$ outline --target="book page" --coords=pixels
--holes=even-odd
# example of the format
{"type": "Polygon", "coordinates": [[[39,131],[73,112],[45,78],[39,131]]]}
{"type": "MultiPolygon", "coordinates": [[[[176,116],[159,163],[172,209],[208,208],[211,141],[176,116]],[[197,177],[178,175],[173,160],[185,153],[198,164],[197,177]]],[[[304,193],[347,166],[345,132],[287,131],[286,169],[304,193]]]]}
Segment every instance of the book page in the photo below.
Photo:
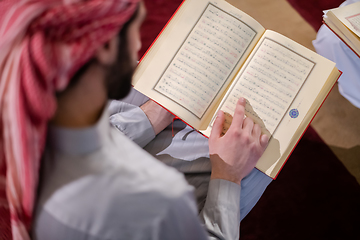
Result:
{"type": "MultiPolygon", "coordinates": [[[[336,81],[338,75],[334,63],[289,39],[275,32],[267,30],[235,79],[219,108],[223,111],[233,115],[237,100],[242,96],[247,100],[246,109],[246,116],[251,118],[262,127],[262,132],[271,136],[268,147],[256,166],[260,170],[274,178],[288,156],[320,105],[336,81]]],[[[202,133],[209,136],[212,126],[202,133]]]]}
{"type": "Polygon", "coordinates": [[[356,3],[351,4],[334,9],[330,10],[341,22],[355,34],[359,37],[360,37],[360,2],[356,2],[356,3]]]}
{"type": "Polygon", "coordinates": [[[259,42],[259,46],[242,73],[238,77],[230,92],[227,96],[221,107],[222,111],[227,112],[233,115],[237,101],[241,97],[247,98],[246,115],[254,120],[254,122],[260,124],[262,131],[270,136],[274,133],[280,122],[285,114],[314,67],[315,63],[272,39],[268,38],[264,38],[259,42]]]}
{"type": "Polygon", "coordinates": [[[156,101],[194,127],[200,129],[201,125],[208,126],[201,121],[211,116],[208,110],[215,105],[237,72],[237,68],[243,63],[260,36],[263,29],[260,25],[237,9],[225,2],[219,1],[199,1],[187,0],[186,10],[180,16],[188,21],[190,16],[194,16],[194,9],[201,10],[191,24],[187,24],[188,32],[184,32],[183,41],[178,41],[177,45],[172,44],[172,38],[180,38],[178,31],[182,22],[177,19],[177,26],[168,26],[173,28],[171,33],[166,33],[167,37],[161,46],[156,46],[157,50],[156,55],[151,54],[147,55],[154,58],[149,62],[145,62],[140,68],[148,68],[140,74],[135,74],[136,82],[134,87],[156,101]],[[163,44],[170,44],[173,52],[171,56],[166,52],[161,53],[160,50],[168,50],[163,44]],[[139,85],[139,78],[145,78],[139,85]],[[162,65],[161,69],[158,65],[162,65]]]}
{"type": "Polygon", "coordinates": [[[156,84],[153,89],[189,110],[192,114],[201,119],[213,100],[219,92],[241,58],[256,34],[255,30],[239,20],[210,3],[168,66],[156,84]]]}
{"type": "Polygon", "coordinates": [[[351,25],[353,28],[353,32],[357,34],[359,37],[360,35],[360,10],[359,8],[359,13],[358,13],[354,15],[349,16],[345,18],[351,25]]]}

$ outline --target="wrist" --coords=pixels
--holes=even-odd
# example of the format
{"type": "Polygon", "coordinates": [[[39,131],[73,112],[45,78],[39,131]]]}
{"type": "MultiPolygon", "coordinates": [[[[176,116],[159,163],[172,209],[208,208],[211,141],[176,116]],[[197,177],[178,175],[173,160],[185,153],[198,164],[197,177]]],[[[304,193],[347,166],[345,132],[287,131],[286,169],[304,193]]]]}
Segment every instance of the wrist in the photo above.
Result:
{"type": "Polygon", "coordinates": [[[150,100],[144,104],[140,107],[144,112],[149,120],[154,130],[155,134],[159,133],[173,121],[174,115],[169,112],[165,109],[156,103],[151,100],[150,100]]]}
{"type": "Polygon", "coordinates": [[[241,185],[241,179],[240,179],[237,177],[232,176],[230,175],[220,174],[212,172],[210,178],[211,180],[216,179],[220,179],[235,183],[239,185],[241,185]]]}

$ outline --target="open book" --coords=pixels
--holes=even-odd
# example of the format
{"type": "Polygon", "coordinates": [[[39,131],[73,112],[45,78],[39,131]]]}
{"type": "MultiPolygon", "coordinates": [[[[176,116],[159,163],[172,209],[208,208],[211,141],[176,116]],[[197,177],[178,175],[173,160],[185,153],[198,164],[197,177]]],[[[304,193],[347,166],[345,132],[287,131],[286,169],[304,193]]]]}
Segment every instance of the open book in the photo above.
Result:
{"type": "Polygon", "coordinates": [[[347,45],[352,49],[357,56],[360,57],[360,1],[352,4],[333,9],[327,11],[323,18],[324,23],[347,45]]]}
{"type": "Polygon", "coordinates": [[[266,30],[256,21],[246,14],[223,0],[185,0],[139,64],[133,78],[133,84],[135,88],[161,105],[206,136],[209,136],[216,113],[220,109],[232,116],[238,98],[242,96],[247,99],[246,115],[262,126],[262,132],[271,136],[268,147],[256,166],[260,170],[271,177],[275,178],[336,81],[340,74],[334,63],[289,39],[275,32],[266,30]]]}

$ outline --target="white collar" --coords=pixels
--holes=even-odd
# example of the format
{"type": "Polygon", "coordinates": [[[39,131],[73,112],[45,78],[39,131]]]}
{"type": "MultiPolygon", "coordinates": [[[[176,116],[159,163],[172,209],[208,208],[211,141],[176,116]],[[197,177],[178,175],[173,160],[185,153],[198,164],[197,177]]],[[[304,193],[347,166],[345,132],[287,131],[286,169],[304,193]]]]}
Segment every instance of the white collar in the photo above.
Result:
{"type": "Polygon", "coordinates": [[[106,138],[109,138],[110,125],[109,118],[109,114],[107,110],[107,106],[105,106],[102,114],[98,122],[91,126],[82,128],[72,128],[60,127],[52,125],[49,125],[48,140],[49,145],[53,150],[67,154],[74,155],[81,155],[85,154],[90,153],[99,149],[102,147],[106,138]]]}

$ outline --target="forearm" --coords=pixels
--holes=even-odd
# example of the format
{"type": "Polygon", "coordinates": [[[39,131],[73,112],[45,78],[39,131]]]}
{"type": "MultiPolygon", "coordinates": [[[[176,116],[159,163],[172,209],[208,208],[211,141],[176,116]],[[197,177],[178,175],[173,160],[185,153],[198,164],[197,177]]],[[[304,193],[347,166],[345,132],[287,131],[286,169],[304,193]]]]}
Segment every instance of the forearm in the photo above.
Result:
{"type": "Polygon", "coordinates": [[[149,142],[155,138],[155,133],[151,124],[145,113],[137,106],[123,102],[119,101],[112,101],[109,107],[110,115],[110,123],[115,127],[122,132],[141,147],[143,147],[149,143],[149,142]]]}
{"type": "Polygon", "coordinates": [[[200,214],[200,218],[204,223],[206,228],[217,235],[222,237],[224,239],[239,239],[240,213],[240,193],[241,187],[237,184],[226,180],[218,179],[214,179],[210,181],[207,199],[204,207],[200,214]]]}
{"type": "Polygon", "coordinates": [[[166,128],[172,121],[174,117],[174,115],[153,101],[149,100],[140,107],[144,112],[149,120],[153,128],[156,135],[166,128]]]}
{"type": "Polygon", "coordinates": [[[169,125],[172,121],[175,116],[151,100],[149,100],[139,107],[131,104],[120,101],[112,101],[109,107],[110,115],[110,123],[117,128],[135,142],[142,147],[143,147],[155,138],[154,137],[169,125]]]}

